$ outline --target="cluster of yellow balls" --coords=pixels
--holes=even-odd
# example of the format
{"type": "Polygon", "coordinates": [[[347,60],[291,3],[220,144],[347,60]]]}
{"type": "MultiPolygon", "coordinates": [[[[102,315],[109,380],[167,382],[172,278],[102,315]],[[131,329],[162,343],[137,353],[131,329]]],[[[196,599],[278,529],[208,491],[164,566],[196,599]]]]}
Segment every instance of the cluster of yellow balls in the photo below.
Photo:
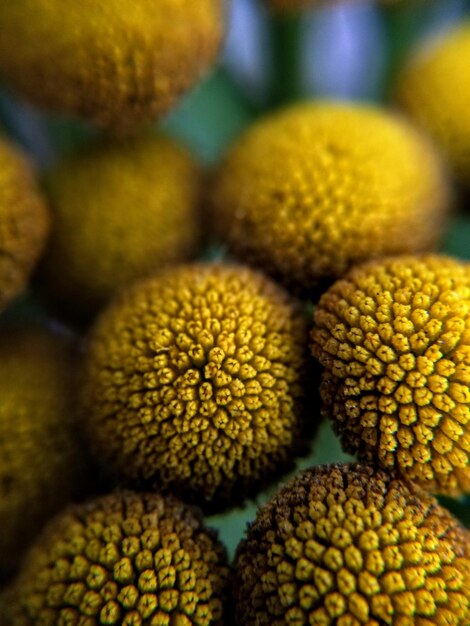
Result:
{"type": "MultiPolygon", "coordinates": [[[[470,533],[429,494],[470,495],[470,263],[436,253],[459,191],[470,185],[470,129],[465,90],[470,83],[470,26],[464,26],[415,56],[397,79],[395,111],[370,105],[321,101],[296,104],[262,117],[238,139],[209,176],[182,144],[145,127],[165,114],[216,60],[225,28],[226,8],[223,0],[85,1],[75,5],[54,0],[4,0],[0,5],[0,72],[11,88],[37,105],[82,118],[104,129],[106,136],[55,162],[38,182],[31,161],[4,136],[0,141],[0,313],[7,310],[35,276],[32,288],[62,322],[0,325],[0,626],[222,626],[235,620],[238,626],[468,626],[470,622],[470,533]],[[238,548],[233,569],[215,532],[207,528],[202,514],[240,504],[283,475],[307,449],[322,414],[329,416],[345,450],[358,456],[360,463],[309,468],[284,486],[258,514],[238,548]],[[229,260],[197,262],[208,240],[225,245],[229,260]],[[306,311],[305,301],[314,305],[313,323],[306,311]]],[[[291,11],[317,3],[271,1],[270,9],[291,11]]]]}

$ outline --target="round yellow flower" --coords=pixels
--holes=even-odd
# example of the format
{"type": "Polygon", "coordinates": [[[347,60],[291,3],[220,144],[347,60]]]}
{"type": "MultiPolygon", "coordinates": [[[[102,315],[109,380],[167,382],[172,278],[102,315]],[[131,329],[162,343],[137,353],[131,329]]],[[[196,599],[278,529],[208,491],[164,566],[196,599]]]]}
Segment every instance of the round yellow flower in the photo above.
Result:
{"type": "Polygon", "coordinates": [[[308,291],[320,280],[339,276],[356,262],[389,254],[419,251],[432,248],[440,236],[449,201],[449,189],[439,159],[427,141],[403,120],[379,109],[362,105],[322,102],[297,105],[263,119],[246,132],[230,151],[215,178],[213,192],[213,217],[217,232],[238,255],[260,266],[287,284],[308,291]]]}
{"type": "Polygon", "coordinates": [[[68,342],[42,330],[27,328],[3,328],[0,337],[0,576],[9,574],[16,567],[26,545],[39,531],[43,522],[73,497],[82,486],[80,481],[85,474],[86,463],[79,441],[74,414],[74,386],[73,363],[77,355],[68,342]]]}
{"type": "Polygon", "coordinates": [[[337,282],[323,295],[315,312],[315,326],[312,332],[312,351],[325,368],[322,392],[326,413],[332,417],[345,449],[363,459],[387,469],[396,470],[428,490],[453,495],[470,490],[470,264],[435,255],[420,257],[404,257],[374,262],[353,269],[344,279],[337,282]]]}
{"type": "Polygon", "coordinates": [[[238,548],[236,559],[236,587],[237,623],[241,626],[279,626],[308,624],[318,626],[435,626],[440,625],[467,626],[470,618],[470,534],[438,503],[411,484],[361,465],[343,466],[315,467],[305,471],[284,487],[258,514],[256,521],[249,526],[246,539],[238,548]]]}
{"type": "Polygon", "coordinates": [[[434,45],[429,44],[413,56],[398,78],[396,93],[396,101],[407,113],[431,135],[447,158],[456,177],[461,184],[468,187],[470,178],[470,111],[468,105],[470,94],[470,65],[467,61],[470,57],[470,21],[435,41],[434,45]]]}
{"type": "Polygon", "coordinates": [[[189,259],[197,250],[200,236],[199,203],[201,172],[191,156],[182,148],[171,140],[161,136],[145,136],[122,142],[112,142],[96,145],[62,160],[48,172],[45,182],[54,217],[50,240],[40,272],[41,287],[62,307],[75,315],[89,316],[95,313],[116,291],[166,264],[189,259]]]}
{"type": "Polygon", "coordinates": [[[8,304],[25,288],[32,270],[42,250],[49,227],[49,217],[46,204],[38,189],[31,166],[19,151],[0,137],[0,311],[8,304]]]}
{"type": "Polygon", "coordinates": [[[291,465],[299,440],[304,415],[308,333],[303,315],[287,294],[264,276],[242,266],[208,265],[185,266],[167,270],[126,292],[101,315],[89,338],[84,390],[85,410],[90,440],[100,460],[124,479],[169,489],[187,499],[214,507],[241,500],[291,465]]]}
{"type": "Polygon", "coordinates": [[[108,496],[68,509],[50,523],[28,556],[18,578],[4,596],[3,602],[9,626],[65,625],[154,626],[223,626],[228,596],[229,572],[224,548],[213,533],[205,528],[200,513],[172,499],[153,494],[140,495],[126,492],[108,496]]]}
{"type": "Polygon", "coordinates": [[[124,132],[167,112],[180,96],[200,78],[215,59],[222,37],[224,12],[222,0],[199,0],[192,2],[181,0],[102,0],[82,0],[78,3],[55,0],[2,0],[0,7],[0,72],[10,84],[34,103],[83,117],[112,130],[124,132]]]}

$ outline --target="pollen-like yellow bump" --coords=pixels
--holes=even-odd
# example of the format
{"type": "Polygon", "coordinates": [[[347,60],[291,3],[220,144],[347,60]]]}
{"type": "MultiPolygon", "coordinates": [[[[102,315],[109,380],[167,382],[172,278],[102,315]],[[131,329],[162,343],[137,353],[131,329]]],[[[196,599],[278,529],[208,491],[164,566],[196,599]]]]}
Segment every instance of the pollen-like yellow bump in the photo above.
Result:
{"type": "Polygon", "coordinates": [[[383,471],[374,472],[370,467],[358,465],[310,468],[292,480],[266,505],[260,509],[256,520],[248,528],[246,538],[238,547],[235,563],[235,596],[238,626],[283,626],[287,624],[325,626],[426,626],[438,625],[467,626],[470,618],[470,534],[435,500],[410,483],[404,482],[383,471]]]}
{"type": "Polygon", "coordinates": [[[88,119],[108,129],[124,132],[167,112],[186,90],[196,83],[214,61],[220,44],[224,27],[224,3],[220,0],[199,0],[193,3],[182,0],[102,0],[82,0],[78,3],[55,0],[2,0],[0,8],[0,70],[4,78],[16,89],[34,103],[88,119]]]}
{"type": "Polygon", "coordinates": [[[211,264],[184,266],[168,270],[137,285],[102,313],[89,337],[86,364],[84,398],[86,420],[91,443],[105,467],[113,469],[125,479],[171,489],[189,499],[203,503],[226,502],[255,492],[263,482],[270,481],[291,462],[296,450],[305,412],[306,392],[305,387],[308,337],[304,318],[294,301],[280,288],[262,275],[245,267],[211,264]]]}
{"type": "Polygon", "coordinates": [[[399,257],[365,264],[352,270],[323,295],[315,312],[315,326],[311,333],[313,354],[325,368],[322,390],[325,413],[331,416],[345,449],[372,463],[377,463],[383,468],[396,470],[428,490],[453,495],[470,490],[470,264],[439,255],[399,257]]]}
{"type": "Polygon", "coordinates": [[[95,313],[118,290],[164,265],[190,259],[198,247],[200,235],[199,204],[201,173],[193,158],[175,142],[162,136],[143,136],[131,140],[100,143],[61,160],[46,175],[45,184],[54,218],[50,239],[40,271],[41,286],[61,307],[78,315],[88,316],[95,313]]]}
{"type": "Polygon", "coordinates": [[[200,514],[171,497],[165,498],[156,494],[136,494],[124,492],[103,497],[85,504],[69,508],[49,524],[28,555],[18,577],[3,596],[2,618],[6,614],[8,626],[102,625],[117,626],[223,626],[228,604],[229,570],[224,548],[212,531],[206,529],[200,514]]]}
{"type": "Polygon", "coordinates": [[[322,279],[339,276],[354,263],[387,254],[404,253],[431,249],[439,238],[449,202],[449,188],[439,158],[427,140],[401,118],[376,108],[360,105],[321,102],[296,105],[259,121],[240,138],[226,157],[215,177],[212,193],[213,217],[217,233],[241,258],[250,260],[287,284],[307,291],[322,279]]]}
{"type": "Polygon", "coordinates": [[[33,537],[40,531],[42,523],[78,492],[86,464],[79,441],[77,425],[74,419],[74,360],[78,357],[68,342],[44,331],[30,328],[7,329],[3,328],[0,337],[0,576],[9,574],[18,564],[23,551],[33,537]]]}
{"type": "Polygon", "coordinates": [[[470,57],[470,22],[466,22],[432,42],[429,42],[412,56],[398,78],[396,90],[396,100],[405,111],[432,136],[446,157],[455,175],[461,184],[468,187],[470,174],[470,114],[468,104],[470,93],[470,65],[467,61],[470,57]]]}
{"type": "Polygon", "coordinates": [[[0,137],[0,311],[16,297],[25,288],[31,272],[43,248],[49,228],[49,216],[45,201],[37,186],[31,166],[24,156],[4,139],[0,137]]]}

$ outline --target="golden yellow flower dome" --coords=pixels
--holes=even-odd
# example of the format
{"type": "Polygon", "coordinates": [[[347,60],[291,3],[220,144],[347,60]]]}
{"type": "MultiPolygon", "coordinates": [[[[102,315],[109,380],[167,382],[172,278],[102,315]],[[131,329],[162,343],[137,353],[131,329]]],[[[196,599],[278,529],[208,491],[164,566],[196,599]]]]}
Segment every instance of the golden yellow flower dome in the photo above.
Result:
{"type": "Polygon", "coordinates": [[[326,414],[330,415],[346,450],[386,469],[398,471],[427,490],[453,495],[470,490],[470,264],[438,255],[401,257],[374,262],[357,267],[336,283],[322,296],[314,315],[315,325],[311,334],[313,353],[325,368],[322,391],[326,414]]]}
{"type": "Polygon", "coordinates": [[[285,292],[261,274],[243,267],[210,264],[184,266],[168,270],[136,286],[103,312],[89,336],[86,363],[84,398],[86,420],[91,443],[102,463],[126,480],[170,490],[186,499],[209,505],[233,503],[255,492],[261,484],[272,480],[291,463],[298,445],[304,414],[308,335],[303,314],[285,292]]]}
{"type": "Polygon", "coordinates": [[[31,272],[43,248],[49,227],[49,217],[46,204],[36,184],[31,166],[24,156],[4,139],[0,136],[0,311],[16,297],[26,286],[31,272]]]}
{"type": "Polygon", "coordinates": [[[121,132],[126,132],[167,112],[186,90],[198,81],[215,59],[222,37],[224,17],[223,0],[198,0],[194,3],[183,0],[82,0],[78,3],[59,0],[2,0],[0,7],[0,73],[11,85],[34,103],[85,118],[103,127],[121,132]]]}
{"type": "Polygon", "coordinates": [[[86,461],[80,443],[77,426],[73,414],[76,404],[74,400],[74,363],[76,353],[67,341],[40,329],[3,327],[0,336],[0,576],[9,574],[17,565],[24,549],[41,528],[42,523],[82,489],[81,479],[85,474],[86,461]]]}
{"type": "Polygon", "coordinates": [[[436,40],[433,44],[429,43],[413,55],[399,76],[396,88],[396,101],[413,120],[424,128],[433,138],[446,157],[458,181],[466,187],[470,187],[470,114],[468,103],[470,96],[470,65],[467,61],[470,57],[470,22],[467,22],[436,40]]]}
{"type": "Polygon", "coordinates": [[[54,218],[50,240],[40,272],[41,287],[59,306],[75,315],[89,316],[95,313],[116,291],[167,264],[190,259],[197,252],[200,236],[199,201],[201,172],[191,156],[175,142],[162,136],[144,136],[138,138],[95,145],[61,160],[46,174],[45,183],[54,218]]]}
{"type": "Polygon", "coordinates": [[[467,626],[470,618],[470,534],[436,501],[409,483],[401,481],[384,472],[357,465],[310,468],[287,484],[258,514],[256,521],[249,526],[246,539],[239,546],[236,558],[236,588],[237,624],[241,626],[285,626],[289,625],[340,626],[467,626]]]}
{"type": "Polygon", "coordinates": [[[212,194],[213,216],[217,233],[242,258],[257,264],[287,284],[308,291],[320,280],[339,276],[354,263],[382,255],[419,251],[432,248],[440,236],[449,201],[449,191],[438,156],[424,138],[405,121],[383,110],[365,105],[320,102],[295,105],[259,121],[243,135],[228,154],[215,177],[212,194]]]}
{"type": "Polygon", "coordinates": [[[107,496],[66,510],[48,525],[28,556],[18,578],[3,597],[8,626],[108,625],[113,626],[223,626],[228,604],[229,570],[224,549],[213,532],[206,529],[199,513],[174,499],[154,494],[136,494],[126,492],[107,496]]]}

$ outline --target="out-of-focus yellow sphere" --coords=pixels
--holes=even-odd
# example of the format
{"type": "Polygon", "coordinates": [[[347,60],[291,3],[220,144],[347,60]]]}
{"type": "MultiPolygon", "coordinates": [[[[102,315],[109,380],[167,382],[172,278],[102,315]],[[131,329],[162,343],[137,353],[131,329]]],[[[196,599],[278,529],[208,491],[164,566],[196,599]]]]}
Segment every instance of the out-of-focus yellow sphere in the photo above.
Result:
{"type": "Polygon", "coordinates": [[[0,73],[15,89],[36,104],[86,118],[101,126],[123,132],[166,113],[187,89],[197,82],[215,59],[221,41],[224,23],[224,9],[222,0],[81,0],[77,3],[60,0],[2,0],[0,7],[0,73]]]}
{"type": "Polygon", "coordinates": [[[429,142],[406,121],[381,109],[365,105],[319,102],[296,105],[262,119],[251,127],[234,145],[214,176],[211,203],[216,234],[237,256],[260,267],[289,286],[308,292],[323,279],[337,278],[356,262],[385,255],[425,250],[433,247],[441,235],[449,203],[449,187],[438,155],[429,142]]]}
{"type": "Polygon", "coordinates": [[[438,39],[433,43],[431,42],[412,56],[398,79],[396,90],[396,101],[412,119],[423,127],[433,138],[446,157],[458,181],[465,187],[470,188],[470,21],[438,39]]]}
{"type": "Polygon", "coordinates": [[[190,154],[175,142],[162,136],[145,136],[129,140],[96,145],[60,161],[45,176],[45,187],[49,198],[54,219],[49,243],[39,273],[39,285],[66,313],[85,318],[94,314],[116,291],[165,265],[190,259],[196,253],[200,237],[199,198],[202,176],[199,168],[190,154]]]}

